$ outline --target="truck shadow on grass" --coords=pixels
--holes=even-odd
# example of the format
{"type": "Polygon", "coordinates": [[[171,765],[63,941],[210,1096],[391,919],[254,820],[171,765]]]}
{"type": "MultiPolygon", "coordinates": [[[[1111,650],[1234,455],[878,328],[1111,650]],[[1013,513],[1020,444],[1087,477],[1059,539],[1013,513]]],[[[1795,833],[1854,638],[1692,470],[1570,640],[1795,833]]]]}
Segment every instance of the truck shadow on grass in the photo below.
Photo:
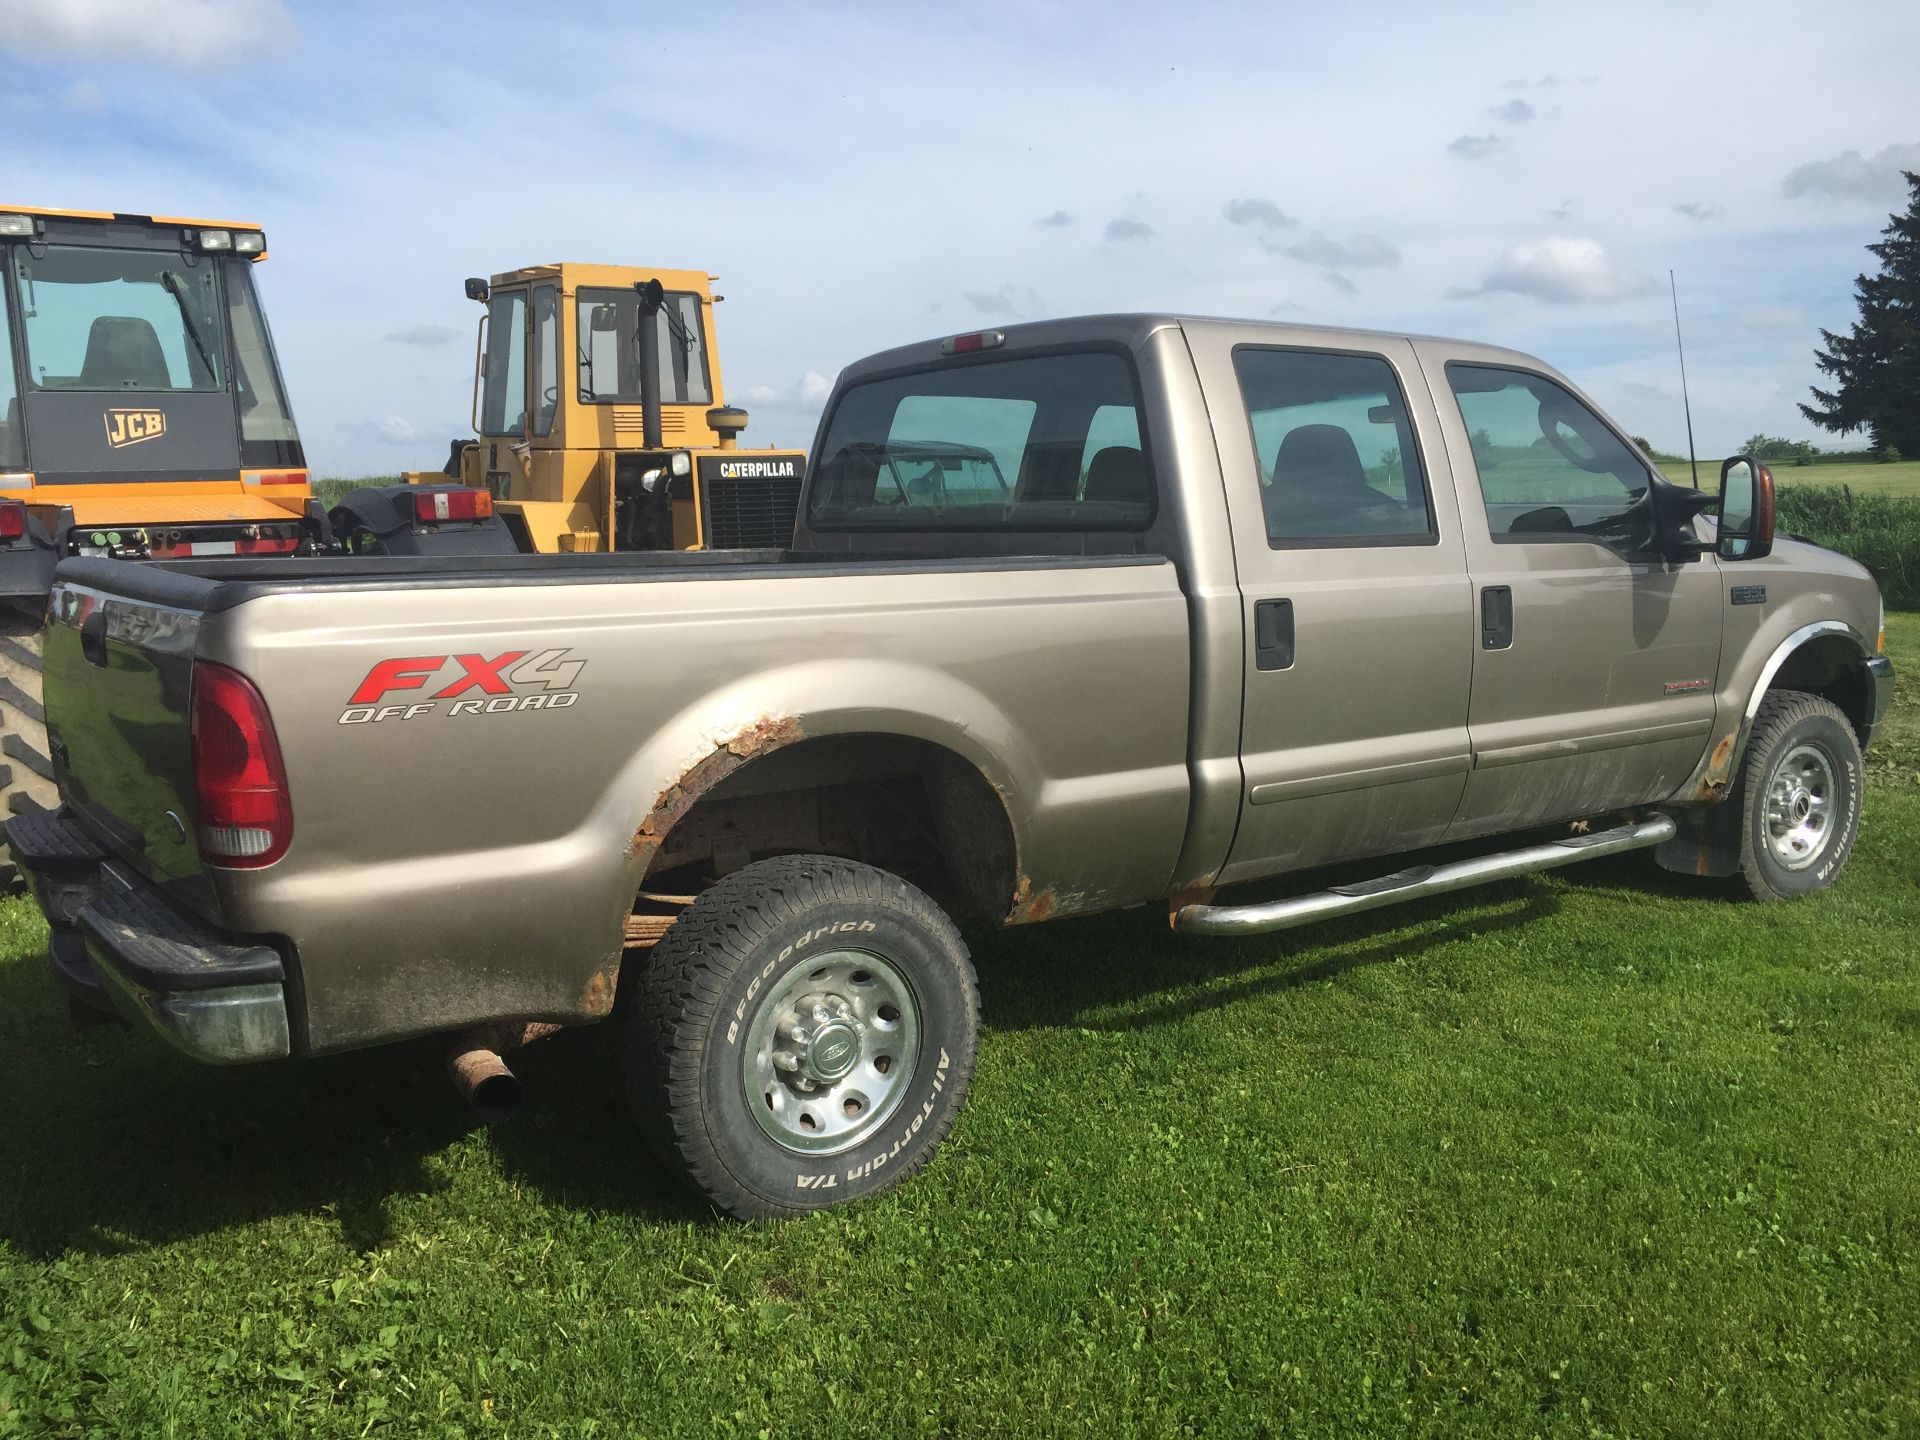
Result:
{"type": "Polygon", "coordinates": [[[562,1204],[608,1204],[681,1222],[707,1214],[646,1158],[626,1114],[606,1036],[591,1032],[554,1037],[516,1060],[535,1099],[527,1114],[488,1135],[488,1157],[460,1143],[482,1127],[445,1079],[440,1041],[422,1041],[318,1060],[229,1071],[201,1066],[170,1052],[157,1038],[111,1025],[75,1034],[59,992],[40,966],[24,961],[0,969],[0,1241],[23,1255],[47,1260],[68,1251],[115,1255],[279,1216],[331,1215],[346,1245],[366,1253],[396,1238],[395,1206],[449,1187],[452,1167],[492,1162],[562,1204]]]}

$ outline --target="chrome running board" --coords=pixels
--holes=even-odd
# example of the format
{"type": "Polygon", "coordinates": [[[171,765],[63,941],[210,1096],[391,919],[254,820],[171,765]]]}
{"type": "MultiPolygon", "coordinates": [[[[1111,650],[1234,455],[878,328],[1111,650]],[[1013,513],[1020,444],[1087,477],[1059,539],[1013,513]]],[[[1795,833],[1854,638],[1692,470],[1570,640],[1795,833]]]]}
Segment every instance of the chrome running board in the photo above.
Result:
{"type": "Polygon", "coordinates": [[[1380,878],[1264,903],[1240,906],[1187,905],[1173,916],[1173,929],[1184,934],[1224,936],[1256,934],[1303,925],[1659,844],[1675,835],[1677,827],[1671,816],[1661,814],[1600,831],[1491,855],[1437,865],[1420,865],[1380,878]]]}

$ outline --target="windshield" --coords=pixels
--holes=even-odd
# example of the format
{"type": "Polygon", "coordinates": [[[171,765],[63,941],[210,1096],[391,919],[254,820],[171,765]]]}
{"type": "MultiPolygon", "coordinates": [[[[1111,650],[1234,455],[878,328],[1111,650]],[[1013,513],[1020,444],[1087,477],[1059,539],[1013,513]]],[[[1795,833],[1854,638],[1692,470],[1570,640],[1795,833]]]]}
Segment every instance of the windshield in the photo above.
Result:
{"type": "Polygon", "coordinates": [[[525,434],[526,412],[526,294],[525,290],[495,292],[489,302],[484,384],[479,431],[482,435],[516,437],[525,434]]]}
{"type": "Polygon", "coordinates": [[[225,389],[225,353],[217,277],[212,262],[163,252],[77,247],[52,248],[37,257],[23,244],[15,247],[14,264],[25,346],[27,384],[33,389],[155,393],[225,389]]]}
{"type": "MultiPolygon", "coordinates": [[[[581,289],[577,299],[579,399],[582,403],[641,403],[638,345],[639,296],[631,290],[581,289]]],[[[662,404],[709,404],[712,398],[701,324],[701,298],[689,292],[668,292],[658,320],[662,404]]]]}

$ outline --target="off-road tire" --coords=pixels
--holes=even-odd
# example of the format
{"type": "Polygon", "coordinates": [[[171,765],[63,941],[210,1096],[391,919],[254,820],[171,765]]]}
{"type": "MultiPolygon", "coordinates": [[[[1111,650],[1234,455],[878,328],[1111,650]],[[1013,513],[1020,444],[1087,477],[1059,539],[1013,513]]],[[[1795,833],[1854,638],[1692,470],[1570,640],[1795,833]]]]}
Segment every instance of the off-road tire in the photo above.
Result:
{"type": "Polygon", "coordinates": [[[980,1030],[977,984],[967,949],[951,921],[924,893],[895,876],[858,862],[819,856],[788,856],[748,865],[709,888],[625,978],[625,1083],[636,1122],[661,1161],[726,1213],[744,1219],[785,1218],[859,1199],[898,1184],[926,1164],[953,1124],[970,1082],[980,1030]],[[876,957],[893,982],[910,986],[917,1040],[911,1062],[885,1106],[875,1105],[874,1129],[838,1153],[804,1154],[768,1133],[773,1121],[757,1118],[745,1075],[784,993],[815,984],[834,955],[876,957]]]}
{"type": "Polygon", "coordinates": [[[1863,773],[1860,747],[1853,727],[1839,708],[1820,696],[1784,689],[1768,693],[1757,711],[1735,791],[1727,803],[1735,807],[1740,823],[1739,872],[1748,894],[1756,901],[1770,902],[1812,894],[1831,885],[1847,864],[1857,836],[1862,811],[1863,773]],[[1791,816],[1793,779],[1789,772],[1803,767],[1824,778],[1826,794],[1820,803],[1825,815],[1819,842],[1798,864],[1788,864],[1789,844],[1779,822],[1791,816]],[[1775,785],[1784,776],[1788,781],[1783,790],[1775,785]]]}
{"type": "MultiPolygon", "coordinates": [[[[57,808],[58,794],[49,753],[42,701],[41,625],[39,618],[11,608],[0,608],[0,821],[29,808],[57,808]]],[[[0,840],[0,887],[15,889],[21,879],[4,842],[0,840]]]]}

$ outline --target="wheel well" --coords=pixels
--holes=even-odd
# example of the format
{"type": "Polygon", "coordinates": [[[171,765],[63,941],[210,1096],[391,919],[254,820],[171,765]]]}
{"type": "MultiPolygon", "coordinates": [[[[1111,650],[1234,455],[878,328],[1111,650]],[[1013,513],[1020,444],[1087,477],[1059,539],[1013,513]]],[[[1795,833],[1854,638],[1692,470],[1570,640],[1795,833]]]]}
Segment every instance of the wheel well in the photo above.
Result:
{"type": "Polygon", "coordinates": [[[1817,635],[1793,651],[1768,683],[1768,691],[1791,690],[1821,695],[1842,710],[1863,742],[1871,717],[1872,700],[1858,647],[1844,635],[1817,635]]]}
{"type": "Polygon", "coordinates": [[[803,739],[751,756],[673,814],[657,837],[641,888],[687,890],[758,859],[788,853],[819,853],[860,860],[909,879],[969,917],[997,920],[1007,912],[1016,881],[1016,844],[1002,797],[971,762],[931,742],[890,735],[852,734],[803,739]],[[665,886],[661,879],[672,872],[691,882],[665,886]]]}

